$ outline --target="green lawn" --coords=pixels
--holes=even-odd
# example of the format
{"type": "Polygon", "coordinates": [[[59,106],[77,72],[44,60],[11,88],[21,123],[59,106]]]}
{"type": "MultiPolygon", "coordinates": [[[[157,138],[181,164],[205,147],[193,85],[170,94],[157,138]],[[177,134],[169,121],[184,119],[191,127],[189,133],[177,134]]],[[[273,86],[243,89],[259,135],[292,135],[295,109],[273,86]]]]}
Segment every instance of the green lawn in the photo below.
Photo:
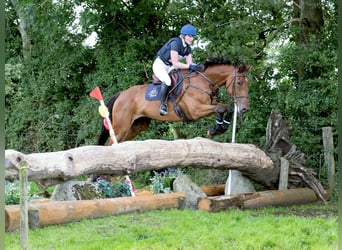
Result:
{"type": "MultiPolygon", "coordinates": [[[[29,249],[121,249],[246,249],[282,249],[297,250],[309,249],[314,250],[337,249],[337,206],[309,205],[311,206],[297,206],[243,211],[235,210],[229,210],[216,213],[209,213],[204,211],[190,210],[162,210],[120,215],[97,219],[85,219],[81,221],[62,225],[51,226],[30,231],[29,236],[29,249]]],[[[20,249],[20,232],[14,232],[5,234],[5,243],[6,249],[20,249]]]]}

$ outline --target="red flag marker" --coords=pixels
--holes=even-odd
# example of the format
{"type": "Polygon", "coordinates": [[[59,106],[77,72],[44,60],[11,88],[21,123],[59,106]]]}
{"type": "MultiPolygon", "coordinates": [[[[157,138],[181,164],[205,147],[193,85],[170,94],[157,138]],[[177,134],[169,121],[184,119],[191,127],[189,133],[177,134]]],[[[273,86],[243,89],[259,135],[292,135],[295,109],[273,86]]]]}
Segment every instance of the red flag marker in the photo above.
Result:
{"type": "Polygon", "coordinates": [[[100,103],[99,112],[102,117],[104,117],[104,125],[107,130],[109,130],[110,136],[114,143],[115,144],[117,144],[118,143],[116,138],[115,135],[111,122],[109,118],[109,114],[108,109],[104,103],[102,95],[100,90],[99,87],[97,87],[91,91],[89,95],[94,98],[100,101],[100,103]]]}
{"type": "Polygon", "coordinates": [[[100,101],[104,99],[103,98],[100,90],[99,87],[97,87],[91,91],[89,95],[94,98],[100,101]]]}

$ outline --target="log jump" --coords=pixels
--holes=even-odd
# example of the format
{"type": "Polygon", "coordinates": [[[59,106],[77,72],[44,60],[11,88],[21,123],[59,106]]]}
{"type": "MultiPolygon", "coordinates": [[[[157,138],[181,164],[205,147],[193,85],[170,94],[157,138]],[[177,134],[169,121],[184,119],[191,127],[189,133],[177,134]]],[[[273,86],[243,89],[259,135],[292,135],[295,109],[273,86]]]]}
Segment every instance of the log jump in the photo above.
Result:
{"type": "Polygon", "coordinates": [[[328,194],[321,184],[315,177],[314,171],[305,167],[304,154],[291,143],[291,126],[284,120],[279,112],[272,110],[266,129],[266,144],[263,150],[251,144],[227,143],[220,143],[206,138],[182,139],[170,141],[161,140],[127,141],[110,147],[106,146],[85,146],[57,152],[26,154],[13,150],[5,150],[5,179],[10,181],[17,180],[19,176],[20,162],[25,161],[29,162],[28,181],[34,181],[43,188],[70,180],[80,176],[92,174],[107,174],[120,176],[147,171],[163,169],[169,167],[181,168],[190,166],[200,168],[227,170],[237,170],[250,179],[269,189],[279,189],[280,163],[283,159],[288,162],[287,171],[287,184],[282,183],[283,189],[309,187],[324,201],[328,194]]]}
{"type": "MultiPolygon", "coordinates": [[[[280,170],[279,159],[275,159],[274,155],[288,157],[290,163],[288,181],[289,188],[309,187],[324,201],[327,194],[319,181],[315,178],[315,174],[312,169],[308,169],[303,166],[302,154],[296,150],[295,146],[288,147],[288,151],[277,153],[273,155],[264,151],[251,144],[227,143],[222,143],[200,137],[186,140],[182,139],[170,141],[161,140],[129,141],[111,146],[85,146],[56,152],[25,154],[14,150],[5,150],[6,167],[5,172],[5,179],[11,181],[17,180],[19,176],[20,162],[25,161],[29,162],[28,181],[34,181],[43,188],[77,178],[78,177],[95,173],[100,174],[107,174],[120,176],[154,170],[159,170],[169,167],[181,168],[190,166],[204,169],[237,170],[243,173],[243,175],[269,189],[278,189],[280,170]]],[[[274,148],[277,148],[277,142],[273,141],[267,145],[270,152],[275,152],[274,148]]],[[[282,139],[287,137],[277,137],[282,139]]]]}
{"type": "MultiPolygon", "coordinates": [[[[43,188],[77,178],[84,175],[97,174],[121,176],[154,170],[159,170],[169,167],[179,168],[190,167],[206,169],[231,170],[238,170],[245,176],[271,190],[262,192],[229,196],[219,196],[204,198],[198,201],[198,209],[214,212],[232,207],[247,208],[254,208],[277,204],[301,204],[315,201],[320,198],[324,203],[331,193],[326,191],[321,184],[315,177],[314,170],[305,168],[304,154],[297,149],[290,141],[289,125],[284,121],[279,113],[272,111],[267,127],[266,145],[263,150],[251,144],[229,143],[222,143],[200,137],[192,139],[181,139],[169,141],[161,140],[128,141],[110,146],[85,146],[56,152],[25,154],[15,150],[5,150],[5,179],[10,181],[19,180],[20,165],[24,161],[28,163],[28,181],[33,181],[43,188]],[[287,161],[286,182],[281,184],[282,190],[273,191],[279,188],[280,176],[285,174],[281,171],[280,162],[287,161]]],[[[92,218],[114,214],[162,208],[181,208],[180,202],[185,198],[185,194],[151,195],[151,202],[146,202],[146,198],[132,197],[99,200],[71,201],[55,202],[42,203],[38,205],[30,205],[31,215],[38,210],[39,217],[31,217],[31,227],[63,223],[79,219],[76,214],[69,217],[70,211],[86,211],[90,208],[96,209],[88,214],[82,213],[82,218],[92,218]],[[56,218],[47,214],[57,214],[56,218]],[[48,209],[55,212],[47,213],[48,209]]],[[[9,205],[6,209],[6,231],[16,230],[18,224],[18,207],[9,205]]],[[[207,195],[215,195],[221,193],[224,187],[220,187],[210,191],[206,186],[207,195]]]]}
{"type": "Polygon", "coordinates": [[[74,179],[77,177],[94,173],[101,174],[108,174],[120,176],[153,170],[159,170],[171,166],[177,168],[192,166],[200,168],[227,170],[231,169],[238,170],[242,172],[251,179],[269,188],[276,187],[279,179],[279,169],[275,167],[271,158],[262,150],[251,144],[225,143],[220,143],[209,139],[201,138],[195,138],[193,139],[168,141],[162,140],[129,141],[111,146],[85,146],[64,151],[42,153],[26,154],[13,150],[5,150],[5,156],[6,162],[5,179],[12,181],[18,179],[19,165],[20,161],[27,161],[30,166],[28,174],[28,180],[36,182],[46,187],[52,185],[74,179]]]}

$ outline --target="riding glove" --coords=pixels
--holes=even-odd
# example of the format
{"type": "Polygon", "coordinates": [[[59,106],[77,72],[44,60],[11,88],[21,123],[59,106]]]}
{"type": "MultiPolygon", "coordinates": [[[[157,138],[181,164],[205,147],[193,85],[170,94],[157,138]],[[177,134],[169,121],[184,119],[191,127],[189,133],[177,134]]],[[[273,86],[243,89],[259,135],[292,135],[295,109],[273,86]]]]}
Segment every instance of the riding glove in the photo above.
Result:
{"type": "Polygon", "coordinates": [[[190,64],[189,70],[192,71],[198,71],[198,66],[194,64],[192,64],[191,66],[190,64]]]}

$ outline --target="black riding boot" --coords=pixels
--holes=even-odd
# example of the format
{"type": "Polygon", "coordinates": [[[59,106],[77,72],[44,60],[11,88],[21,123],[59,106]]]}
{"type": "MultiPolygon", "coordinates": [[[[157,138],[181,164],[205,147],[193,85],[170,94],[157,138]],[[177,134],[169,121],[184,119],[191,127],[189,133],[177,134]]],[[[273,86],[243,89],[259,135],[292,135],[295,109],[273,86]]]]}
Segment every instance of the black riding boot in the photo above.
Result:
{"type": "Polygon", "coordinates": [[[160,103],[161,101],[160,110],[160,115],[164,116],[167,115],[168,111],[167,103],[166,101],[168,89],[168,86],[164,83],[166,82],[162,82],[160,92],[160,103]]]}

